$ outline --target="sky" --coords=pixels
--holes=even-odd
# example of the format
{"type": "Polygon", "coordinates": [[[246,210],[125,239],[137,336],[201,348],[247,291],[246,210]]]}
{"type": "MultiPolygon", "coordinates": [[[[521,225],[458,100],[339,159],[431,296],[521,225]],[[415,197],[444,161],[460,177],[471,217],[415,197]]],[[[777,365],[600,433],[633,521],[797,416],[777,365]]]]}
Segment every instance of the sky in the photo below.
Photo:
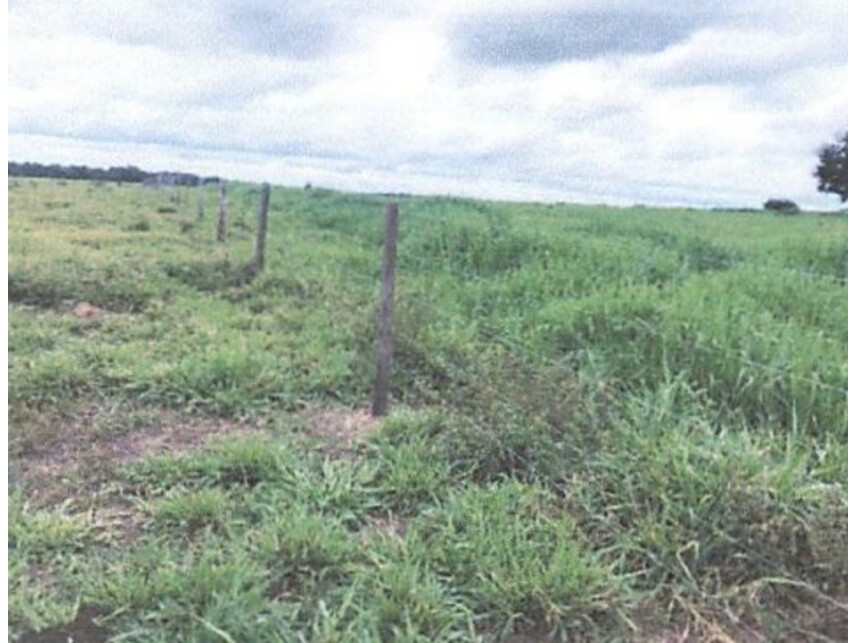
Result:
{"type": "Polygon", "coordinates": [[[678,0],[658,3],[647,0],[400,0],[75,0],[9,0],[8,147],[10,160],[101,166],[133,164],[147,170],[175,170],[295,186],[312,185],[365,192],[404,192],[521,200],[739,207],[758,207],[769,198],[789,198],[806,208],[839,209],[839,197],[817,193],[814,172],[819,147],[847,129],[847,0],[678,0]]]}

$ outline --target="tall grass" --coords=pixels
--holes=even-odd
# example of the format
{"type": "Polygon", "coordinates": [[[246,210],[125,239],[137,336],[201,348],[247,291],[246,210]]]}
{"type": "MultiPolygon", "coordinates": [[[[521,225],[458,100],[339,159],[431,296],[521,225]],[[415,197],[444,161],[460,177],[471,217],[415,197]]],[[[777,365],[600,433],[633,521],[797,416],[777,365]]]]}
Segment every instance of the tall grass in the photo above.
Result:
{"type": "MultiPolygon", "coordinates": [[[[393,392],[398,411],[359,446],[317,453],[291,437],[222,443],[198,453],[151,458],[112,475],[120,497],[144,517],[138,533],[122,535],[81,510],[79,496],[63,507],[37,507],[19,490],[10,513],[11,616],[19,632],[73,619],[76,605],[94,605],[111,631],[135,640],[502,640],[511,636],[565,640],[667,640],[676,632],[740,639],[752,631],[771,640],[834,640],[843,632],[847,527],[846,221],[834,217],[500,203],[412,197],[402,199],[393,392]]],[[[383,199],[316,189],[272,191],[266,272],[252,280],[242,269],[251,254],[255,186],[234,184],[227,244],[214,243],[214,221],[198,221],[195,198],[168,205],[166,195],[138,187],[40,181],[9,187],[10,435],[30,446],[71,437],[59,410],[92,406],[180,409],[203,419],[215,416],[286,426],[302,408],[364,408],[372,378],[383,199]],[[72,309],[83,300],[107,311],[100,321],[76,318],[72,309]]]]}

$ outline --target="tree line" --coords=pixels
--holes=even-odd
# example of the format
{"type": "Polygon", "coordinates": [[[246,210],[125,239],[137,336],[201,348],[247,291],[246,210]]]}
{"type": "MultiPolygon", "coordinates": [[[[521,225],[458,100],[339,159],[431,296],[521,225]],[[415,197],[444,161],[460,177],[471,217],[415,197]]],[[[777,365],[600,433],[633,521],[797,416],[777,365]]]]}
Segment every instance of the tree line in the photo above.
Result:
{"type": "Polygon", "coordinates": [[[85,165],[75,165],[45,164],[29,162],[20,163],[9,161],[8,166],[8,177],[48,178],[72,180],[87,180],[170,185],[197,185],[201,182],[206,183],[218,182],[220,177],[201,177],[193,173],[177,172],[148,172],[134,166],[114,167],[107,169],[89,167],[85,165]]]}

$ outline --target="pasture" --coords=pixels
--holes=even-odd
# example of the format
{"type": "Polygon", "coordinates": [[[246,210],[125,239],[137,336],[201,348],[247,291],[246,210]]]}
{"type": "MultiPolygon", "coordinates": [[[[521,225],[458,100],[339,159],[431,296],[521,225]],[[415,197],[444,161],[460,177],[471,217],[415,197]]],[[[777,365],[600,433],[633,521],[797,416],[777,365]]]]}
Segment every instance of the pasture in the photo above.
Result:
{"type": "Polygon", "coordinates": [[[231,184],[227,243],[215,242],[216,186],[207,186],[204,219],[197,218],[197,189],[183,188],[178,204],[166,192],[128,184],[16,179],[9,186],[9,612],[13,641],[73,633],[84,640],[171,641],[828,641],[847,637],[847,221],[839,216],[490,202],[448,197],[401,197],[396,295],[392,414],[379,421],[367,416],[374,369],[383,197],[275,187],[271,194],[266,269],[253,279],[243,268],[251,255],[259,186],[231,184]]]}

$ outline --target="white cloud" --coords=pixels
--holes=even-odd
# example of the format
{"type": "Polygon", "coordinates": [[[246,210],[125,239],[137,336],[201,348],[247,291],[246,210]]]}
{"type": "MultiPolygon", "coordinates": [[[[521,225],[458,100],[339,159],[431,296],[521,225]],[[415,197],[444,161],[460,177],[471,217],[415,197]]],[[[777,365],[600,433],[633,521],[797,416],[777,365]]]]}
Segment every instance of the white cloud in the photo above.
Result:
{"type": "Polygon", "coordinates": [[[812,174],[815,150],[847,124],[847,56],[839,23],[846,13],[846,2],[774,4],[750,1],[716,16],[700,2],[691,35],[653,53],[603,56],[523,66],[482,63],[460,55],[461,23],[489,16],[555,16],[559,10],[647,11],[647,3],[623,0],[608,3],[541,1],[524,5],[517,2],[418,2],[391,11],[380,0],[355,7],[329,1],[284,4],[276,2],[118,3],[23,0],[10,7],[9,88],[9,148],[14,160],[129,163],[300,184],[306,181],[351,189],[446,192],[534,198],[756,205],[776,193],[807,205],[836,206],[835,198],[817,195],[812,174]]]}

